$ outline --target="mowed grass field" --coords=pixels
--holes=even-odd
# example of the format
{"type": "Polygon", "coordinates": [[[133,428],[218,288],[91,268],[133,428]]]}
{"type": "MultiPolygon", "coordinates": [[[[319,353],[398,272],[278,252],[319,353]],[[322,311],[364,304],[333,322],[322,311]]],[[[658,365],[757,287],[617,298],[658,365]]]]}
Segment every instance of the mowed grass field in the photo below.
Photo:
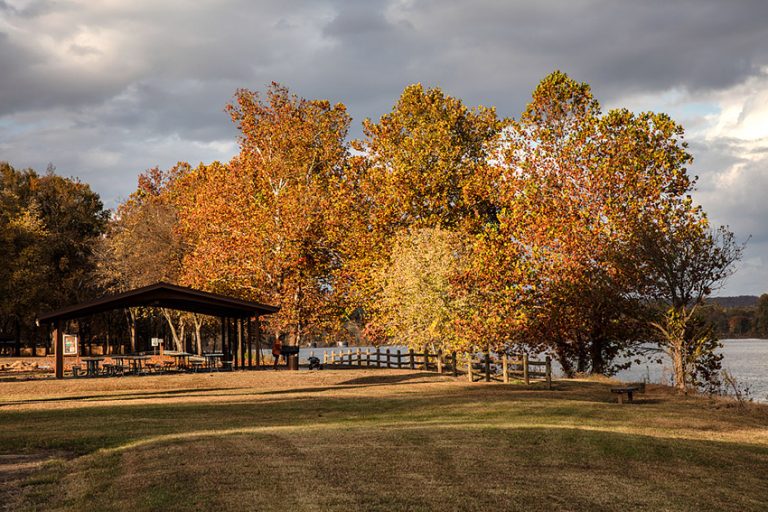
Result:
{"type": "Polygon", "coordinates": [[[326,370],[319,372],[271,371],[0,383],[0,506],[10,510],[128,510],[132,511],[173,510],[482,510],[561,511],[768,510],[768,407],[753,405],[742,409],[732,403],[697,397],[677,397],[666,388],[652,387],[633,404],[618,406],[605,381],[559,381],[551,392],[540,385],[474,383],[428,373],[388,370],[326,370]]]}

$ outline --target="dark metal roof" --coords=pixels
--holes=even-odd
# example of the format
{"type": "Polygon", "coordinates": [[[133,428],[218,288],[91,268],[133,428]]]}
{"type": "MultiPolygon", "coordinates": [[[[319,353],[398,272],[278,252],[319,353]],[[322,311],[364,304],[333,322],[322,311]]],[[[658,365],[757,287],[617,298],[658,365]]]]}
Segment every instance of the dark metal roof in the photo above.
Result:
{"type": "Polygon", "coordinates": [[[278,307],[243,300],[236,298],[202,291],[161,282],[152,285],[101,298],[96,300],[71,306],[55,311],[41,315],[38,320],[42,323],[49,323],[61,320],[73,319],[107,311],[131,307],[161,307],[215,316],[240,317],[267,315],[279,311],[278,307]]]}

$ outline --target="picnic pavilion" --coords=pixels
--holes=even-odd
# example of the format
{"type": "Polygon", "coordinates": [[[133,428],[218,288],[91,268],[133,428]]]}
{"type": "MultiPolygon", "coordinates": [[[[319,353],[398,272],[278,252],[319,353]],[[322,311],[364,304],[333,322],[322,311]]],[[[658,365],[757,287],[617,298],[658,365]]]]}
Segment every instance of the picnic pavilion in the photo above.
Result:
{"type": "MultiPolygon", "coordinates": [[[[60,309],[40,316],[39,323],[53,326],[52,334],[55,356],[55,378],[63,378],[64,370],[64,351],[63,336],[66,321],[85,317],[103,312],[134,307],[159,307],[207,315],[220,318],[223,361],[231,362],[235,368],[251,367],[253,360],[252,340],[260,340],[260,317],[277,312],[277,307],[175,285],[161,282],[155,284],[60,309]]],[[[256,353],[258,358],[258,347],[256,353]]]]}

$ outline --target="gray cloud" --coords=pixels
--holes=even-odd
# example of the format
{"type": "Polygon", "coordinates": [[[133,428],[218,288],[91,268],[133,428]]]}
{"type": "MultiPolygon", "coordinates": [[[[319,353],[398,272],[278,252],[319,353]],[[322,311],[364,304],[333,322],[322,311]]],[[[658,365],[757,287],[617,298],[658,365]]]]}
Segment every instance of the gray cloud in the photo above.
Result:
{"type": "MultiPolygon", "coordinates": [[[[577,79],[589,82],[603,104],[620,105],[639,95],[655,98],[675,89],[687,99],[706,98],[763,74],[768,66],[768,2],[696,0],[638,2],[605,0],[521,2],[438,0],[334,0],[204,1],[180,4],[131,0],[103,4],[86,0],[61,2],[0,0],[0,159],[41,169],[52,161],[63,175],[76,175],[92,184],[111,207],[134,188],[136,173],[155,165],[167,167],[179,160],[227,160],[232,154],[236,132],[223,109],[238,87],[261,89],[275,79],[302,95],[344,102],[355,119],[351,135],[360,136],[359,121],[388,112],[405,85],[415,82],[439,86],[470,104],[495,105],[502,116],[517,116],[539,80],[554,69],[562,69],[577,79]]],[[[755,248],[768,239],[768,229],[755,220],[768,215],[757,195],[768,193],[765,162],[735,142],[693,134],[690,141],[697,160],[692,171],[702,176],[698,196],[716,222],[731,224],[740,234],[752,233],[755,248]],[[718,176],[739,163],[752,170],[726,186],[718,176]]],[[[702,116],[693,115],[690,127],[706,124],[702,116]]]]}

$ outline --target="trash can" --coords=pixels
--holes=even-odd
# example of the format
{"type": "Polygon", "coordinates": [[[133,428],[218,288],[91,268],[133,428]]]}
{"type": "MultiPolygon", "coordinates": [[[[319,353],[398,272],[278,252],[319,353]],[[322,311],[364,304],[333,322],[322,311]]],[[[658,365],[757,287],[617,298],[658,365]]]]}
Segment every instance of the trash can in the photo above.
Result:
{"type": "Polygon", "coordinates": [[[292,370],[299,370],[299,346],[291,345],[283,345],[281,348],[281,355],[286,358],[287,365],[287,369],[292,370]]]}

